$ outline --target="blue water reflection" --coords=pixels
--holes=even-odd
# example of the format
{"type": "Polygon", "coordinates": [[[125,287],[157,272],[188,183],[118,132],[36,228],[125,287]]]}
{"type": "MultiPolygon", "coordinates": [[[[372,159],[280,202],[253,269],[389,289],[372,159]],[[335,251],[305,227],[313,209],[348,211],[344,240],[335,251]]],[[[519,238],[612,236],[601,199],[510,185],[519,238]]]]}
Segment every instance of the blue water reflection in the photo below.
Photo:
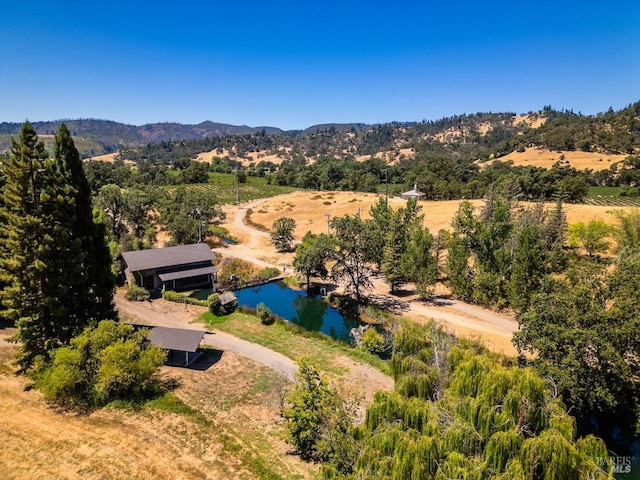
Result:
{"type": "Polygon", "coordinates": [[[309,295],[304,291],[292,289],[283,282],[273,282],[264,285],[242,289],[235,291],[239,305],[256,308],[259,303],[264,303],[274,314],[309,330],[320,331],[337,339],[348,340],[351,328],[356,327],[360,324],[358,320],[344,316],[337,310],[326,303],[320,296],[309,295]]]}

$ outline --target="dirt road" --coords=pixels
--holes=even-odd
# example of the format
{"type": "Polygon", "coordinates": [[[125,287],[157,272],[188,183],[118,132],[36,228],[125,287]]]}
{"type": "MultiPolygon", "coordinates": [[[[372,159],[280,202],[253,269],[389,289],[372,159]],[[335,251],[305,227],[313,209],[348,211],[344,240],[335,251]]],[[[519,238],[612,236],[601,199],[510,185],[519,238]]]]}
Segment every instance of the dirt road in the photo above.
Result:
{"type": "MultiPolygon", "coordinates": [[[[381,277],[373,277],[373,287],[371,296],[380,303],[394,305],[396,312],[419,321],[426,321],[432,318],[456,334],[480,340],[495,352],[512,356],[517,353],[511,341],[513,335],[518,329],[518,322],[511,316],[495,312],[438,295],[429,303],[418,300],[415,295],[403,298],[390,295],[388,286],[381,277]]],[[[252,262],[262,266],[273,266],[281,269],[283,265],[291,265],[293,254],[277,255],[268,241],[269,235],[245,224],[244,220],[248,209],[257,207],[272,199],[260,199],[252,202],[240,208],[230,211],[228,217],[230,221],[225,225],[231,233],[242,238],[243,243],[213,250],[219,253],[252,262]]]]}
{"type": "Polygon", "coordinates": [[[222,332],[212,332],[206,331],[203,324],[190,322],[194,316],[194,306],[188,306],[186,310],[180,305],[166,305],[170,302],[159,300],[152,302],[132,302],[125,299],[122,291],[118,291],[114,298],[117,309],[120,314],[125,314],[132,317],[131,321],[143,325],[200,330],[207,332],[204,337],[205,344],[223,351],[230,351],[251,359],[270,367],[293,379],[298,366],[290,359],[279,353],[256,344],[251,343],[222,332]]]}

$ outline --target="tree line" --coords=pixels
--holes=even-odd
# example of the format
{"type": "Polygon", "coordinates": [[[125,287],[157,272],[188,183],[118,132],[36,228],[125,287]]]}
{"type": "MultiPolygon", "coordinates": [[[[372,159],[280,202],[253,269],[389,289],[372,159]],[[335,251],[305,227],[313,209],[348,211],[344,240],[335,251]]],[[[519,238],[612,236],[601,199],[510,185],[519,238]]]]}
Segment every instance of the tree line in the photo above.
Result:
{"type": "Polygon", "coordinates": [[[452,222],[452,230],[432,233],[422,226],[423,219],[418,205],[413,200],[397,210],[391,209],[382,198],[370,210],[371,218],[365,220],[351,215],[332,218],[328,234],[306,234],[295,249],[294,268],[305,280],[308,288],[313,277],[345,283],[345,292],[353,296],[357,305],[365,305],[372,273],[378,270],[393,292],[408,283],[424,298],[429,296],[437,280],[444,281],[457,298],[494,309],[508,309],[514,312],[521,328],[512,341],[520,353],[519,362],[536,368],[539,373],[553,382],[555,389],[576,417],[580,433],[599,432],[618,450],[628,449],[640,422],[640,383],[634,373],[640,353],[640,343],[636,337],[640,316],[635,297],[640,280],[640,214],[634,210],[617,212],[618,228],[597,220],[568,225],[562,202],[546,209],[540,204],[524,206],[503,191],[492,190],[479,210],[468,202],[462,202],[452,222]]]}
{"type": "Polygon", "coordinates": [[[13,340],[19,343],[18,363],[20,372],[30,375],[47,399],[65,406],[91,408],[118,398],[138,398],[157,388],[156,370],[164,362],[164,353],[147,342],[144,332],[135,332],[131,326],[117,324],[113,305],[114,281],[105,225],[92,207],[91,189],[85,176],[80,157],[66,126],[62,124],[55,136],[53,156],[49,157],[31,124],[26,121],[17,140],[12,140],[10,151],[0,164],[0,315],[18,328],[13,340]]]}

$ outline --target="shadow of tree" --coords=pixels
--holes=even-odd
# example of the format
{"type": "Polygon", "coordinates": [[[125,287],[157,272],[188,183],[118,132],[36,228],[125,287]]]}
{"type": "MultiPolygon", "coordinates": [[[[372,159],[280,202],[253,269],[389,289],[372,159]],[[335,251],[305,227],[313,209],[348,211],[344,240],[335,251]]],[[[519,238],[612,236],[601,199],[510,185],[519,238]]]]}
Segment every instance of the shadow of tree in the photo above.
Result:
{"type": "Polygon", "coordinates": [[[377,307],[388,311],[394,314],[400,314],[409,311],[410,307],[408,302],[392,296],[376,294],[372,294],[367,297],[368,302],[377,307]]]}

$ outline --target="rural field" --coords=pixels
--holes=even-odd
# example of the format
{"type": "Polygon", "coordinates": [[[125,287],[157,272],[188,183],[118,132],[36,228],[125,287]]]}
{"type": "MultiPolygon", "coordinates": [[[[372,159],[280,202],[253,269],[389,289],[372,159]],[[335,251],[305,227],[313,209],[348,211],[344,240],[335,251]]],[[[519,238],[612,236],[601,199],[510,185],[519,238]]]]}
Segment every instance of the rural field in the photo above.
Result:
{"type": "MultiPolygon", "coordinates": [[[[277,266],[286,274],[291,271],[294,253],[276,253],[267,232],[276,219],[285,216],[293,218],[296,223],[295,238],[300,241],[307,231],[315,233],[327,232],[327,217],[359,214],[364,218],[369,218],[369,208],[385,196],[373,194],[346,192],[304,192],[300,191],[239,205],[228,205],[224,207],[227,217],[223,226],[238,240],[238,244],[216,249],[220,253],[230,255],[249,261],[254,260],[277,266]],[[248,218],[243,222],[239,221],[244,212],[248,218]]],[[[517,355],[511,339],[515,327],[503,328],[487,321],[480,308],[475,311],[452,306],[423,304],[417,300],[417,295],[403,295],[401,300],[410,305],[411,310],[403,315],[418,323],[425,323],[431,318],[435,318],[455,334],[479,340],[495,352],[511,356],[517,355]]],[[[441,229],[451,229],[451,221],[461,201],[450,201],[420,201],[425,224],[434,235],[441,229]]],[[[564,204],[568,223],[593,220],[602,220],[611,224],[615,224],[615,218],[611,213],[615,207],[577,204],[564,204]]],[[[381,278],[374,278],[372,295],[385,296],[389,294],[389,287],[381,278]]],[[[514,322],[512,315],[493,313],[489,316],[500,322],[514,322]]],[[[394,209],[403,206],[407,202],[399,198],[390,198],[389,203],[394,209]]],[[[446,295],[450,293],[444,284],[436,284],[435,294],[446,295]]],[[[481,207],[483,200],[475,200],[471,203],[477,208],[481,207]]]]}
{"type": "Polygon", "coordinates": [[[87,414],[57,411],[46,404],[39,391],[29,388],[29,379],[13,374],[12,359],[17,348],[3,340],[15,331],[10,328],[0,329],[0,444],[0,479],[130,479],[218,479],[227,478],[250,479],[302,479],[315,477],[317,467],[287,453],[290,448],[285,441],[284,428],[279,419],[280,398],[285,381],[276,371],[231,352],[214,352],[193,369],[163,368],[162,376],[178,385],[172,394],[182,402],[161,399],[136,410],[109,407],[87,414]]]}
{"type": "MultiPolygon", "coordinates": [[[[307,231],[318,233],[327,232],[327,215],[331,218],[348,214],[353,215],[360,214],[362,218],[370,218],[369,209],[384,195],[352,192],[296,192],[268,199],[252,210],[251,221],[269,230],[275,220],[284,216],[293,218],[296,222],[295,237],[300,240],[307,231]]],[[[419,201],[424,217],[424,224],[434,235],[441,229],[451,229],[451,221],[460,204],[460,199],[449,201],[419,201]]],[[[610,213],[618,207],[578,204],[564,204],[569,224],[581,221],[602,220],[608,223],[615,223],[615,217],[610,213]]],[[[397,197],[389,198],[389,203],[394,209],[404,206],[407,202],[397,197]]],[[[237,207],[227,205],[227,218],[232,219],[237,207]]],[[[481,208],[482,200],[470,201],[477,208],[481,208]]],[[[532,204],[521,201],[520,206],[526,207],[532,204]]],[[[251,241],[248,236],[243,236],[243,240],[251,241]]],[[[546,204],[550,209],[554,204],[546,204]]]]}

